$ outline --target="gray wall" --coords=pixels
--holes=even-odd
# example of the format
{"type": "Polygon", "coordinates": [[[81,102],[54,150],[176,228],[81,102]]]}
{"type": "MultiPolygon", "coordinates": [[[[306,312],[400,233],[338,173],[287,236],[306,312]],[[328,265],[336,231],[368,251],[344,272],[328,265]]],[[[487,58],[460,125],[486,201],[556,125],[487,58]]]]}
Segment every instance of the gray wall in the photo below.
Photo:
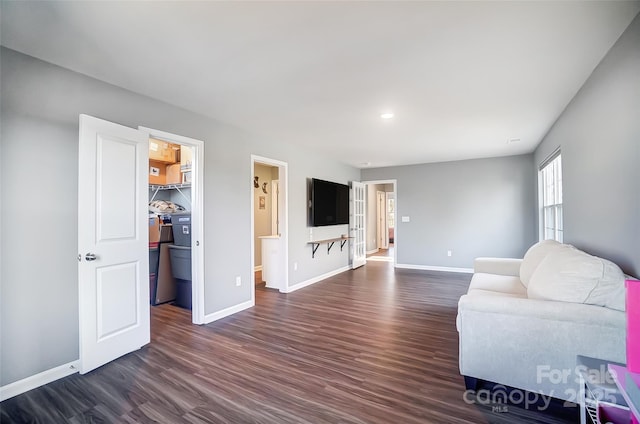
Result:
{"type": "Polygon", "coordinates": [[[591,253],[614,261],[630,274],[640,277],[640,14],[635,19],[608,53],[561,115],[535,151],[535,161],[536,167],[551,153],[560,146],[562,154],[564,241],[591,253]]]}
{"type": "MultiPolygon", "coordinates": [[[[0,385],[5,385],[62,364],[78,359],[77,232],[78,115],[84,113],[134,128],[140,125],[199,139],[205,140],[204,175],[204,212],[205,312],[209,314],[250,300],[252,282],[250,221],[252,217],[250,202],[253,191],[250,154],[289,162],[289,218],[290,286],[347,265],[349,252],[334,248],[330,255],[318,255],[312,260],[308,237],[306,202],[307,194],[306,178],[317,177],[343,183],[359,179],[360,171],[328,159],[319,154],[258,137],[191,112],[125,90],[6,49],[1,49],[0,89],[2,93],[0,129],[2,155],[0,164],[2,216],[0,304],[0,385]],[[235,287],[235,276],[241,276],[243,285],[235,287]],[[298,261],[298,271],[293,271],[293,261],[298,261]]],[[[346,233],[346,229],[328,228],[322,231],[328,235],[346,233]]]]}
{"type": "Polygon", "coordinates": [[[474,258],[479,256],[522,257],[527,248],[536,241],[535,226],[535,176],[532,154],[507,157],[361,170],[363,180],[374,180],[397,179],[396,196],[396,251],[398,264],[472,268],[474,258]],[[401,216],[410,216],[410,223],[401,222],[401,216]],[[447,256],[447,250],[452,250],[452,257],[447,256]]]}
{"type": "Polygon", "coordinates": [[[191,211],[191,188],[183,188],[179,190],[184,194],[182,195],[176,190],[167,190],[169,196],[169,200],[175,203],[184,207],[189,211],[191,211]]]}

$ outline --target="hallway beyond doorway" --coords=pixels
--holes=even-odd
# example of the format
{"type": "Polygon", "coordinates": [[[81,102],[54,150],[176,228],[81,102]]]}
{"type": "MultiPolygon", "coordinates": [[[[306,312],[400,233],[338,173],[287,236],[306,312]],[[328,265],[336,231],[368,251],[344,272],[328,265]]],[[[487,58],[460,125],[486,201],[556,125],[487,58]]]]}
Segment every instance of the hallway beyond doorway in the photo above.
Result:
{"type": "Polygon", "coordinates": [[[367,255],[367,261],[376,261],[393,262],[394,258],[395,248],[394,243],[389,243],[389,249],[380,249],[376,252],[369,255],[367,255]]]}

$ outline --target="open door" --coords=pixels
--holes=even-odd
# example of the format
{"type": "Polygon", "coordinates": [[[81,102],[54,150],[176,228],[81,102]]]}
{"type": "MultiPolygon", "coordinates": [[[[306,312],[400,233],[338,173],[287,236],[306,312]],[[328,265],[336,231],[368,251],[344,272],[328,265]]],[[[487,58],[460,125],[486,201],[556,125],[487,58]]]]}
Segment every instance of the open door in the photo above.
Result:
{"type": "Polygon", "coordinates": [[[386,193],[381,191],[376,191],[376,200],[377,210],[376,214],[377,230],[376,232],[377,236],[377,248],[382,249],[389,249],[388,243],[389,237],[388,231],[386,199],[386,193]]]}
{"type": "Polygon", "coordinates": [[[78,258],[80,345],[80,373],[86,373],[125,354],[138,349],[150,341],[147,191],[148,136],[144,132],[81,114],[79,137],[78,258]]]}
{"type": "Polygon", "coordinates": [[[366,261],[366,256],[365,207],[365,184],[353,181],[351,184],[350,196],[351,194],[350,205],[350,227],[351,255],[352,261],[351,265],[352,269],[365,265],[366,261]]]}

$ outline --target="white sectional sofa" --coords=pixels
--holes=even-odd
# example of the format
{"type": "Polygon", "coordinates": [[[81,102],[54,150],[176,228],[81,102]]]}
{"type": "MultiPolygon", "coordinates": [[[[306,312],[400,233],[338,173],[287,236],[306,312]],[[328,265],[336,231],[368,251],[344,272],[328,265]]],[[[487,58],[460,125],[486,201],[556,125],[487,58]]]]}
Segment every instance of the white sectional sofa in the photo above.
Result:
{"type": "Polygon", "coordinates": [[[624,275],[618,266],[609,261],[585,253],[569,245],[548,240],[536,244],[529,249],[523,259],[478,258],[475,262],[474,272],[468,292],[459,300],[457,321],[460,349],[459,366],[468,386],[477,379],[577,402],[578,386],[576,371],[576,356],[581,355],[625,363],[625,306],[624,275]]]}

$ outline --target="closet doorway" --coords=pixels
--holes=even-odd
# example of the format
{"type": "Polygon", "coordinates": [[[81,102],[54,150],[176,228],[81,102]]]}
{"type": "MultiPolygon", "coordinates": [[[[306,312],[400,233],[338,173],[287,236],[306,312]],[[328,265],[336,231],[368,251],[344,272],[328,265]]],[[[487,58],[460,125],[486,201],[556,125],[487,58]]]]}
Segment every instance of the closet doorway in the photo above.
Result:
{"type": "Polygon", "coordinates": [[[149,208],[150,230],[149,260],[150,270],[150,297],[152,307],[162,304],[169,304],[175,307],[191,310],[193,324],[201,324],[205,322],[204,299],[203,224],[203,173],[204,143],[198,140],[139,126],[140,130],[149,134],[149,208]],[[156,232],[153,226],[158,227],[156,232]]]}

